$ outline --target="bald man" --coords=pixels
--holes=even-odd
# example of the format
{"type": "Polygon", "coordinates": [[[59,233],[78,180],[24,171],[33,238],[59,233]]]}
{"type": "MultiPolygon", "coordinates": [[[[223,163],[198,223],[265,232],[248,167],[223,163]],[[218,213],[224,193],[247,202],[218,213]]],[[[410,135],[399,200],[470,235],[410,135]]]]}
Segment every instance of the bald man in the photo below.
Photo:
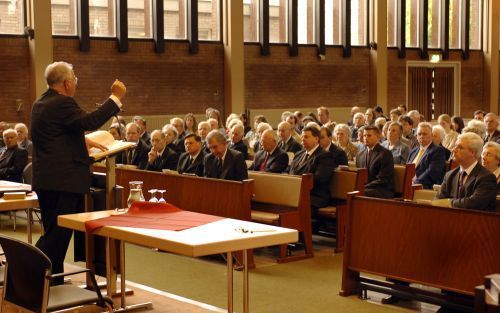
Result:
{"type": "Polygon", "coordinates": [[[179,157],[179,155],[172,149],[166,146],[166,136],[162,131],[158,130],[154,130],[151,134],[151,149],[148,154],[148,162],[145,168],[147,170],[160,172],[164,169],[176,170],[179,157]]]}
{"type": "Polygon", "coordinates": [[[262,133],[261,139],[261,144],[262,150],[258,151],[254,158],[253,162],[248,170],[258,171],[262,171],[276,173],[281,173],[285,172],[288,166],[289,159],[288,154],[278,147],[278,137],[276,133],[272,130],[267,130],[262,133]]]}
{"type": "Polygon", "coordinates": [[[145,142],[140,139],[141,130],[139,126],[135,123],[131,122],[126,125],[126,131],[125,133],[126,141],[135,143],[136,144],[135,148],[125,151],[117,157],[116,163],[118,163],[137,166],[138,169],[145,169],[147,165],[148,161],[148,153],[150,148],[145,142]]]}

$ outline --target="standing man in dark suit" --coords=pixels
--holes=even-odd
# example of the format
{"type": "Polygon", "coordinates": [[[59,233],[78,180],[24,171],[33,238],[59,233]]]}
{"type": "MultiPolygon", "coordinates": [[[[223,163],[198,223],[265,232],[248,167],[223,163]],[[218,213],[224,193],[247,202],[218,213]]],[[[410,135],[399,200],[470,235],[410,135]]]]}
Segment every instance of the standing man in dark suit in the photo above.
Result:
{"type": "Polygon", "coordinates": [[[410,151],[407,163],[414,163],[416,168],[416,174],[413,180],[414,183],[418,184],[422,184],[425,189],[432,189],[434,184],[441,184],[443,180],[446,169],[445,149],[432,143],[432,124],[425,122],[418,124],[417,131],[417,138],[419,145],[410,151]]]}
{"type": "Polygon", "coordinates": [[[336,145],[332,143],[332,131],[327,127],[322,126],[320,130],[320,139],[319,143],[322,148],[326,151],[331,153],[335,162],[335,168],[341,165],[348,165],[348,161],[346,153],[336,145]]]}
{"type": "Polygon", "coordinates": [[[204,158],[204,175],[205,177],[239,181],[247,179],[248,175],[246,164],[242,154],[239,152],[228,148],[226,140],[223,134],[217,129],[211,131],[207,136],[206,140],[211,153],[204,158]]]}
{"type": "Polygon", "coordinates": [[[379,144],[380,135],[380,129],[375,126],[367,126],[364,130],[363,136],[364,138],[366,148],[358,153],[356,157],[356,167],[361,168],[366,168],[368,171],[368,179],[365,188],[365,195],[369,197],[382,198],[394,198],[394,160],[391,152],[379,144]]]}
{"type": "Polygon", "coordinates": [[[490,141],[500,143],[500,132],[498,129],[498,116],[494,113],[487,113],[484,118],[484,122],[486,125],[486,134],[484,140],[485,143],[490,141]]]}
{"type": "Polygon", "coordinates": [[[28,162],[28,151],[18,146],[18,142],[17,132],[12,129],[8,129],[3,132],[3,139],[5,146],[0,149],[0,180],[4,180],[22,183],[23,181],[23,171],[28,162]]]}
{"type": "Polygon", "coordinates": [[[479,160],[481,156],[483,141],[480,136],[474,133],[466,133],[458,136],[457,141],[453,150],[453,159],[460,166],[446,173],[440,192],[436,196],[437,199],[448,198],[452,207],[457,208],[481,210],[490,211],[494,212],[496,208],[495,204],[496,200],[497,188],[496,178],[494,174],[480,164],[479,160]]]}
{"type": "Polygon", "coordinates": [[[242,153],[245,160],[248,158],[248,148],[246,144],[243,139],[244,135],[244,128],[242,124],[236,124],[231,128],[230,133],[230,138],[231,142],[229,148],[238,151],[242,153]]]}
{"type": "Polygon", "coordinates": [[[177,170],[180,174],[187,173],[194,174],[202,177],[204,173],[203,162],[205,156],[205,152],[203,151],[202,146],[201,137],[195,134],[191,133],[186,136],[184,141],[186,152],[181,155],[178,163],[177,170]]]}
{"type": "Polygon", "coordinates": [[[249,169],[255,171],[262,171],[276,173],[283,173],[288,166],[289,158],[287,153],[286,153],[277,146],[277,142],[278,138],[276,134],[273,130],[267,130],[262,133],[261,139],[261,145],[263,149],[258,152],[255,156],[253,161],[249,169]]]}
{"type": "Polygon", "coordinates": [[[288,152],[296,153],[302,150],[302,146],[293,139],[291,126],[288,122],[284,121],[278,125],[278,134],[280,138],[278,145],[283,151],[288,152]]]}
{"type": "Polygon", "coordinates": [[[290,174],[295,175],[300,175],[308,173],[313,173],[313,187],[311,191],[311,211],[313,219],[317,217],[317,212],[319,208],[328,206],[330,199],[330,181],[334,170],[336,166],[335,162],[331,153],[323,150],[319,145],[320,131],[315,126],[305,126],[302,132],[302,145],[304,149],[295,154],[294,158],[290,167],[290,174]]]}
{"type": "MultiPolygon", "coordinates": [[[[126,89],[123,83],[117,80],[111,85],[111,97],[94,112],[88,113],[81,109],[73,98],[77,85],[77,79],[72,69],[72,65],[65,62],[56,62],[49,65],[45,71],[45,78],[49,89],[33,104],[31,129],[34,149],[33,158],[33,189],[37,194],[42,216],[43,227],[45,232],[36,244],[51,260],[53,273],[63,272],[63,263],[70,240],[73,231],[57,226],[57,215],[76,213],[80,212],[83,207],[83,196],[90,191],[91,174],[89,168],[91,163],[85,142],[84,132],[97,129],[113,116],[119,112],[122,105],[120,101],[125,94],[126,89]]],[[[60,285],[64,278],[60,277],[52,282],[60,285]]]]}
{"type": "Polygon", "coordinates": [[[148,153],[150,148],[145,142],[140,139],[140,134],[141,128],[136,124],[132,122],[126,125],[126,134],[125,132],[126,141],[136,143],[135,148],[125,151],[117,157],[116,162],[121,164],[134,165],[139,169],[145,169],[148,163],[148,153]]]}
{"type": "Polygon", "coordinates": [[[166,137],[164,133],[159,130],[154,130],[151,134],[151,141],[152,145],[151,149],[148,154],[147,164],[145,168],[147,170],[160,172],[164,169],[176,170],[179,157],[177,153],[166,145],[166,137]]]}

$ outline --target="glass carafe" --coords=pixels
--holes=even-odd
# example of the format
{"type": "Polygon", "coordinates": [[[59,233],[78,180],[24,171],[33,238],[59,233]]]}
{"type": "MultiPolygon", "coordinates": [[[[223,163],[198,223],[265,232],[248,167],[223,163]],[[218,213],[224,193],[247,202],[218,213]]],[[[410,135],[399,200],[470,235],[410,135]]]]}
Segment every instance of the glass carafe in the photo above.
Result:
{"type": "Polygon", "coordinates": [[[130,208],[131,204],[135,201],[144,201],[145,199],[143,195],[142,190],[143,182],[141,181],[130,181],[129,183],[130,187],[130,191],[127,203],[128,208],[130,208]]]}

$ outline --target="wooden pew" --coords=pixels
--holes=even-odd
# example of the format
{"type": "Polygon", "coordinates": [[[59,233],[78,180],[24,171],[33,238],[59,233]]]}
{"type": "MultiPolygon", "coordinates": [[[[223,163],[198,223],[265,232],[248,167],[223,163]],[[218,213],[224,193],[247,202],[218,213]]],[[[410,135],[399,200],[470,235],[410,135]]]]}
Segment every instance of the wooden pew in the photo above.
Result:
{"type": "Polygon", "coordinates": [[[410,287],[394,285],[388,282],[362,277],[361,272],[434,287],[468,296],[474,295],[474,287],[482,283],[484,275],[500,272],[500,214],[480,211],[445,208],[415,203],[362,197],[351,192],[348,201],[348,207],[346,215],[346,243],[344,255],[342,284],[340,295],[347,296],[367,290],[372,290],[435,304],[448,306],[453,309],[462,309],[471,310],[473,300],[466,305],[449,302],[451,295],[443,295],[410,287]]]}
{"type": "Polygon", "coordinates": [[[255,194],[252,200],[252,221],[262,223],[297,229],[303,238],[305,251],[303,255],[287,256],[287,245],[281,245],[278,261],[280,263],[313,257],[313,250],[311,224],[310,191],[313,185],[313,179],[312,174],[305,174],[301,176],[277,174],[254,171],[249,171],[249,178],[254,181],[255,194]]]}
{"type": "Polygon", "coordinates": [[[475,288],[474,309],[474,313],[500,313],[500,274],[493,274],[485,277],[484,284],[475,288]]]}
{"type": "Polygon", "coordinates": [[[397,198],[408,199],[412,199],[413,195],[412,180],[415,175],[415,164],[411,163],[404,165],[394,165],[394,184],[396,196],[397,198]]]}
{"type": "MultiPolygon", "coordinates": [[[[251,179],[240,182],[207,178],[184,175],[180,175],[176,172],[166,173],[130,169],[116,168],[116,183],[124,187],[123,198],[125,204],[129,193],[129,181],[143,181],[143,192],[147,201],[149,197],[148,190],[153,189],[162,189],[166,190],[164,197],[166,201],[184,210],[249,221],[251,220],[251,199],[254,192],[254,183],[251,179]]],[[[252,252],[249,251],[249,263],[254,267],[252,252]]],[[[100,167],[94,166],[94,170],[99,171],[104,169],[100,167]]]]}
{"type": "Polygon", "coordinates": [[[318,214],[320,224],[324,229],[319,231],[328,235],[333,235],[336,239],[335,253],[342,252],[344,248],[345,236],[345,223],[344,214],[347,202],[347,193],[354,191],[358,191],[362,194],[364,194],[364,190],[367,179],[367,169],[349,168],[342,166],[334,170],[330,184],[331,206],[320,208],[318,214]],[[333,232],[328,232],[329,223],[330,221],[335,223],[333,232]]]}

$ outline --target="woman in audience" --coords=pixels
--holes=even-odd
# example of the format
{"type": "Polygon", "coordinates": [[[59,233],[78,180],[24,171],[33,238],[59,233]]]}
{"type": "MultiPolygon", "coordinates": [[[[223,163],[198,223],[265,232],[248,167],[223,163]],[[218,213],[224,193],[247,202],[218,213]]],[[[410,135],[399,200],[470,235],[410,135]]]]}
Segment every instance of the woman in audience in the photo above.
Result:
{"type": "Polygon", "coordinates": [[[451,151],[445,147],[444,147],[442,143],[444,138],[445,138],[445,130],[439,125],[434,125],[432,129],[432,131],[433,143],[438,146],[440,146],[444,149],[445,153],[445,159],[448,160],[450,159],[451,151]]]}
{"type": "Polygon", "coordinates": [[[358,152],[363,150],[366,148],[364,140],[364,131],[366,127],[367,126],[362,126],[358,129],[357,136],[357,141],[358,142],[354,143],[357,147],[358,148],[358,152]]]}
{"type": "Polygon", "coordinates": [[[388,121],[390,122],[386,122],[383,126],[382,130],[382,134],[383,138],[382,137],[380,141],[383,142],[387,140],[388,140],[389,133],[388,135],[389,128],[392,122],[388,121]]]}
{"type": "Polygon", "coordinates": [[[174,150],[175,152],[176,145],[173,143],[177,140],[178,136],[178,132],[176,128],[173,125],[167,124],[162,128],[162,132],[165,134],[166,140],[166,146],[174,150]]]}
{"type": "Polygon", "coordinates": [[[443,128],[445,134],[443,139],[442,140],[442,146],[447,149],[450,150],[454,148],[455,144],[456,141],[458,137],[458,133],[453,129],[452,128],[452,120],[448,114],[443,114],[438,117],[438,121],[439,125],[443,128]]]}
{"type": "Polygon", "coordinates": [[[123,140],[124,138],[123,133],[124,135],[124,128],[123,130],[121,124],[115,123],[116,124],[111,124],[108,130],[108,132],[112,134],[115,140],[123,140]]]}
{"type": "Polygon", "coordinates": [[[245,136],[252,129],[250,125],[249,126],[248,118],[247,114],[245,112],[241,112],[239,116],[239,118],[242,122],[244,126],[244,130],[245,136]]]}
{"type": "Polygon", "coordinates": [[[484,122],[483,121],[472,119],[474,120],[470,120],[467,125],[462,131],[462,133],[471,132],[478,134],[481,138],[484,138],[486,133],[486,126],[484,122]]]}
{"type": "Polygon", "coordinates": [[[373,125],[374,123],[374,112],[372,108],[368,108],[365,113],[365,124],[368,125],[373,125]]]}
{"type": "Polygon", "coordinates": [[[406,164],[410,150],[409,146],[402,142],[401,141],[402,134],[403,128],[402,130],[402,125],[397,122],[390,122],[389,125],[387,135],[387,140],[380,144],[386,149],[390,150],[393,156],[394,164],[406,164]]]}
{"type": "MultiPolygon", "coordinates": [[[[322,124],[319,121],[319,120],[315,114],[316,113],[310,112],[308,112],[306,117],[303,118],[306,118],[308,116],[313,119],[311,120],[319,125],[322,124]]],[[[307,124],[304,124],[304,128],[306,125],[307,124]]]]}
{"type": "Polygon", "coordinates": [[[259,124],[263,122],[267,124],[267,120],[265,116],[263,115],[256,115],[254,119],[254,128],[247,132],[245,136],[245,138],[249,144],[250,148],[251,146],[252,148],[256,141],[260,140],[256,131],[259,124]]]}
{"type": "MultiPolygon", "coordinates": [[[[497,183],[500,187],[500,144],[493,142],[487,142],[483,148],[481,157],[482,165],[486,168],[494,173],[497,179],[497,183]]],[[[500,192],[500,189],[497,189],[498,192],[500,192]]]]}
{"type": "Polygon", "coordinates": [[[303,127],[306,127],[309,123],[313,122],[317,124],[314,119],[314,118],[308,115],[305,115],[302,119],[303,127]]]}
{"type": "Polygon", "coordinates": [[[184,126],[185,132],[186,134],[190,133],[197,134],[197,130],[198,124],[195,117],[193,113],[188,113],[184,118],[184,126]]]}
{"type": "Polygon", "coordinates": [[[400,110],[396,108],[397,109],[392,109],[390,112],[390,118],[392,122],[397,121],[398,121],[400,115],[401,116],[402,114],[400,110]]]}
{"type": "Polygon", "coordinates": [[[453,116],[452,119],[452,128],[459,134],[461,134],[463,129],[465,126],[463,119],[459,116],[453,116]]]}
{"type": "Polygon", "coordinates": [[[383,128],[387,121],[385,117],[379,117],[375,120],[374,125],[377,126],[380,130],[382,134],[382,132],[383,128]]]}
{"type": "Polygon", "coordinates": [[[351,142],[351,130],[347,124],[337,124],[334,129],[335,144],[347,154],[348,161],[354,161],[355,156],[358,152],[358,147],[351,142]]]}
{"type": "Polygon", "coordinates": [[[212,118],[217,120],[218,122],[219,128],[221,132],[225,134],[226,132],[225,127],[224,129],[224,125],[222,122],[221,116],[220,112],[216,109],[212,109],[209,113],[209,118],[212,118]]]}

